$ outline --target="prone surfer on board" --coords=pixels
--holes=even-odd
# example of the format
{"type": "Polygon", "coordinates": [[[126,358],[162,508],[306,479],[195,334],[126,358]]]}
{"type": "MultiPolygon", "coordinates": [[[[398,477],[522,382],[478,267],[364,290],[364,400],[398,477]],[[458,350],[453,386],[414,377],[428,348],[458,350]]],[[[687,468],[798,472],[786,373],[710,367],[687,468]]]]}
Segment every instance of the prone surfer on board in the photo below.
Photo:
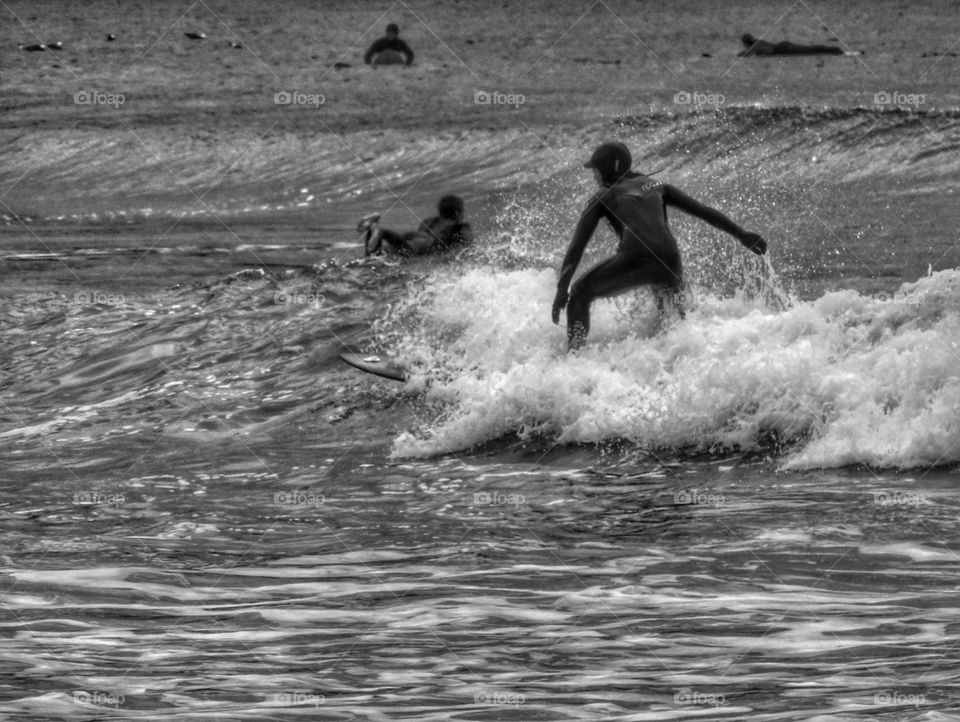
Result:
{"type": "Polygon", "coordinates": [[[401,233],[387,229],[381,229],[378,224],[379,214],[370,215],[362,219],[358,226],[358,231],[366,233],[364,239],[365,255],[371,255],[387,250],[406,255],[420,255],[448,251],[455,247],[472,243],[473,237],[470,225],[464,221],[464,201],[457,195],[446,195],[440,198],[438,205],[438,214],[421,222],[418,230],[401,233]]]}
{"type": "Polygon", "coordinates": [[[589,330],[589,310],[594,299],[614,296],[644,285],[653,285],[658,293],[658,304],[663,311],[663,292],[677,293],[683,289],[683,270],[677,243],[667,224],[667,205],[678,208],[737,238],[745,247],[757,254],[766,253],[767,243],[759,234],[746,231],[722,213],[701,203],[672,186],[631,171],[632,158],[626,146],[618,141],[599,145],[584,167],[592,168],[600,189],[590,199],[581,215],[563,262],[552,312],[553,323],[559,323],[560,312],[566,307],[567,317],[568,351],[583,346],[589,330]],[[570,283],[592,234],[602,218],[606,218],[620,239],[616,254],[583,274],[571,287],[570,283]]]}
{"type": "Polygon", "coordinates": [[[377,64],[377,60],[376,56],[386,51],[390,51],[401,54],[406,58],[406,65],[411,65],[414,58],[414,53],[406,42],[399,38],[399,27],[394,23],[390,23],[386,28],[386,33],[384,37],[380,38],[372,43],[366,52],[363,59],[365,64],[377,64]]]}
{"type": "Polygon", "coordinates": [[[863,54],[855,52],[847,52],[841,47],[820,44],[806,45],[785,41],[774,43],[756,38],[747,32],[740,38],[746,49],[737,54],[742,57],[749,56],[794,55],[816,55],[820,54],[841,55],[848,54],[852,55],[863,54]]]}

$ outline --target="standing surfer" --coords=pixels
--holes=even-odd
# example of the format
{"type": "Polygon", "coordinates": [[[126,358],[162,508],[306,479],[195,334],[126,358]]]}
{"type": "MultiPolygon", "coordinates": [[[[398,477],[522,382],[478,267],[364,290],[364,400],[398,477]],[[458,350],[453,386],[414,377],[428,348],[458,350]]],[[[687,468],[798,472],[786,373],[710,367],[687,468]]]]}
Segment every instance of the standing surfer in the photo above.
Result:
{"type": "Polygon", "coordinates": [[[677,243],[667,224],[666,205],[674,206],[732,235],[753,253],[764,254],[767,248],[766,241],[758,234],[746,231],[722,213],[701,203],[672,186],[631,171],[632,158],[626,146],[618,141],[599,145],[584,167],[592,168],[600,189],[590,199],[581,215],[563,262],[552,312],[553,323],[559,323],[560,312],[566,307],[567,319],[568,351],[582,346],[589,331],[589,312],[591,303],[597,298],[614,296],[644,285],[652,285],[662,290],[677,292],[683,288],[682,264],[677,243]],[[570,283],[592,234],[602,218],[606,218],[620,239],[616,254],[587,271],[571,287],[570,283]]]}

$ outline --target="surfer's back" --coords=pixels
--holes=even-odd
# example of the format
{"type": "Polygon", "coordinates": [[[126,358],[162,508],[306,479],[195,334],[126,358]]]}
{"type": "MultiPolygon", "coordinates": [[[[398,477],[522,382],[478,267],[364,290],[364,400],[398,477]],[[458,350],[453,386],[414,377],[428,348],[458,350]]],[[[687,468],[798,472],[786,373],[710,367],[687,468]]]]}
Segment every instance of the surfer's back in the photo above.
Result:
{"type": "Polygon", "coordinates": [[[598,199],[606,210],[605,214],[620,238],[619,251],[633,255],[646,255],[666,253],[670,255],[678,253],[676,242],[666,223],[666,217],[662,195],[664,184],[642,174],[631,173],[610,186],[602,189],[598,199]]]}

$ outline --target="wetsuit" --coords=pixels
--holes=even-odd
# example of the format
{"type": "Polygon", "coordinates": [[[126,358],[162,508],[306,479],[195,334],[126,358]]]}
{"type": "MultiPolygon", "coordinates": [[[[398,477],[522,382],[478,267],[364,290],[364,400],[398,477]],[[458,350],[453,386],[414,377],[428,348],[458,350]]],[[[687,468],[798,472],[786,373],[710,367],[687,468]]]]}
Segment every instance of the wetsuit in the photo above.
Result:
{"type": "Polygon", "coordinates": [[[387,229],[381,229],[380,233],[382,240],[394,247],[394,250],[406,253],[418,254],[442,252],[447,251],[456,246],[469,244],[473,240],[471,227],[468,223],[462,222],[449,218],[434,216],[423,221],[417,230],[401,234],[387,229]]]}
{"type": "MultiPolygon", "coordinates": [[[[558,299],[566,301],[566,291],[581,259],[586,246],[601,219],[606,218],[620,239],[614,256],[598,264],[581,276],[570,289],[567,305],[567,331],[571,349],[583,344],[589,329],[589,309],[594,299],[616,295],[645,284],[652,284],[675,292],[683,287],[683,270],[678,246],[667,224],[666,205],[675,206],[740,239],[745,245],[757,242],[758,236],[746,232],[723,214],[697,201],[674,187],[631,172],[614,184],[601,188],[589,201],[580,218],[564,260],[558,284],[558,299]]],[[[555,320],[561,303],[555,302],[554,309],[555,320]]]]}
{"type": "Polygon", "coordinates": [[[371,64],[374,56],[386,50],[391,50],[403,54],[406,58],[406,64],[411,65],[414,58],[414,53],[404,40],[397,38],[383,37],[373,42],[366,52],[363,59],[365,64],[371,64]]]}

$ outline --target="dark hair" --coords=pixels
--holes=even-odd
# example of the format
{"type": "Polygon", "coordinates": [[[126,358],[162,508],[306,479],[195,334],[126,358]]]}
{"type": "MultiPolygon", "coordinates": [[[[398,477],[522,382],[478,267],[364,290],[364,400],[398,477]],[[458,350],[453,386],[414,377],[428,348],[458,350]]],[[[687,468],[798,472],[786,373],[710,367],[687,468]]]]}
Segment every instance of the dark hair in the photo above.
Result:
{"type": "Polygon", "coordinates": [[[443,218],[454,218],[457,214],[464,212],[464,202],[459,196],[453,195],[446,195],[440,198],[438,205],[438,215],[443,218]]]}
{"type": "Polygon", "coordinates": [[[398,25],[394,23],[391,23],[387,25],[386,29],[386,33],[390,33],[391,31],[395,33],[399,34],[399,30],[398,25]]]}

